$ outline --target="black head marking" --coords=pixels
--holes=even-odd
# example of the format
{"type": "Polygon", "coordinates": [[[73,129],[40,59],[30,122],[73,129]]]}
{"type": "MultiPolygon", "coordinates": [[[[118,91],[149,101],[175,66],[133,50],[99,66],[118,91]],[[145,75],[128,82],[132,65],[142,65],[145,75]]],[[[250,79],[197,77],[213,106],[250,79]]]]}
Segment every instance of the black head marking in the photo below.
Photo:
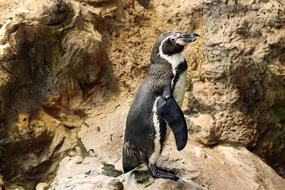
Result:
{"type": "Polygon", "coordinates": [[[185,44],[181,44],[177,43],[177,40],[183,35],[180,33],[173,33],[168,37],[163,40],[160,45],[162,49],[162,53],[170,56],[174,54],[179,53],[183,51],[184,47],[185,44]]]}
{"type": "Polygon", "coordinates": [[[159,49],[161,48],[163,54],[170,56],[174,54],[175,54],[179,53],[183,51],[184,47],[187,43],[195,41],[198,35],[194,33],[187,34],[183,34],[180,32],[168,32],[161,34],[157,41],[155,43],[152,52],[151,59],[151,63],[155,63],[156,60],[159,56],[159,49]]]}
{"type": "MultiPolygon", "coordinates": [[[[175,33],[179,33],[177,32],[166,32],[162,34],[161,34],[158,39],[155,43],[153,48],[151,58],[151,62],[154,63],[156,58],[157,58],[158,55],[159,57],[159,48],[163,41],[167,39],[169,39],[166,41],[169,41],[169,45],[170,45],[170,38],[171,36],[175,36],[175,33]]],[[[164,47],[166,48],[170,46],[168,46],[164,47]]],[[[183,50],[182,48],[181,52],[183,50]]]]}

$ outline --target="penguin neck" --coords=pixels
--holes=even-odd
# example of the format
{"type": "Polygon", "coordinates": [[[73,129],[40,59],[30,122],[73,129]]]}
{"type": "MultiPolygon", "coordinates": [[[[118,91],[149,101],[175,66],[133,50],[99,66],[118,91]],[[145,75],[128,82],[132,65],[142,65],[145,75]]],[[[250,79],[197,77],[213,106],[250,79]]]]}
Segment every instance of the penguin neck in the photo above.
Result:
{"type": "Polygon", "coordinates": [[[181,62],[182,63],[185,62],[185,58],[183,54],[182,53],[182,52],[171,55],[164,54],[162,50],[162,48],[160,45],[159,50],[159,54],[160,58],[164,59],[170,63],[172,67],[173,72],[181,62]]]}

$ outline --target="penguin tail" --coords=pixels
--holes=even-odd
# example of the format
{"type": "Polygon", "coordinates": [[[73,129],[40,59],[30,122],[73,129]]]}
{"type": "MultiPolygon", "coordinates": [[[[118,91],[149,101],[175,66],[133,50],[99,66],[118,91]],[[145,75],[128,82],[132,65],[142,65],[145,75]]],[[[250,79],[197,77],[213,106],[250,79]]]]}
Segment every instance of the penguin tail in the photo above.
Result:
{"type": "Polygon", "coordinates": [[[124,143],[122,155],[122,161],[123,169],[124,173],[126,173],[134,169],[141,164],[139,161],[140,159],[137,158],[136,152],[132,151],[128,145],[127,147],[127,143],[124,143]]]}

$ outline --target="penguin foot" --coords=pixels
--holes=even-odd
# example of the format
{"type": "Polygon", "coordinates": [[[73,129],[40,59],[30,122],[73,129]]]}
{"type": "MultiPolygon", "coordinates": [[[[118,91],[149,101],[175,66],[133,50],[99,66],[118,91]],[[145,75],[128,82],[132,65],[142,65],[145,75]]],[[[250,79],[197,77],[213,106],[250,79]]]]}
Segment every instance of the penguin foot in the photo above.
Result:
{"type": "Polygon", "coordinates": [[[155,178],[159,178],[170,179],[176,181],[179,179],[175,174],[174,172],[167,168],[158,167],[154,164],[149,164],[149,169],[151,173],[151,175],[155,178]]]}
{"type": "Polygon", "coordinates": [[[160,170],[174,174],[177,174],[177,172],[169,168],[161,166],[155,166],[160,170]]]}

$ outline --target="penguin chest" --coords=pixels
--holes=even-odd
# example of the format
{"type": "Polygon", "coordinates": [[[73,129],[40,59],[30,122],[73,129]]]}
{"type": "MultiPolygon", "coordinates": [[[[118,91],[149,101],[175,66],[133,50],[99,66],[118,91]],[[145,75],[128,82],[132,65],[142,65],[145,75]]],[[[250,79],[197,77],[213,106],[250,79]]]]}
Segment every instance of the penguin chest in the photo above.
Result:
{"type": "MultiPolygon", "coordinates": [[[[185,70],[179,77],[177,81],[174,85],[173,94],[174,98],[178,104],[180,108],[182,106],[185,92],[186,79],[186,75],[187,71],[186,73],[187,70],[185,70]]],[[[163,145],[164,147],[165,145],[167,140],[169,136],[170,132],[171,131],[169,126],[167,126],[165,141],[163,145]]]]}
{"type": "Polygon", "coordinates": [[[182,106],[185,92],[186,78],[186,70],[182,73],[181,73],[176,83],[174,84],[173,95],[176,101],[180,107],[182,106]]]}

